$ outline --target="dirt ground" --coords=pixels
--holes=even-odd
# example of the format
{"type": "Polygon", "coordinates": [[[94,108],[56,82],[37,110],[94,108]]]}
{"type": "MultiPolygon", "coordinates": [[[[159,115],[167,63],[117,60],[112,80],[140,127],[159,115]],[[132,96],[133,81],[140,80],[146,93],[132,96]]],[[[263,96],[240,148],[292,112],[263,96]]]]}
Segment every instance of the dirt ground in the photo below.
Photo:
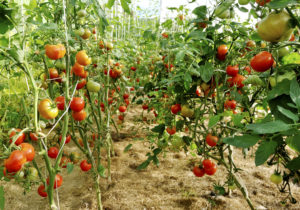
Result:
{"type": "MultiPolygon", "coordinates": [[[[225,169],[219,166],[218,170],[214,176],[205,176],[199,179],[193,175],[192,169],[194,158],[190,155],[183,152],[176,153],[172,152],[160,156],[160,166],[149,165],[147,169],[138,172],[135,168],[147,158],[146,154],[149,149],[149,143],[140,140],[145,138],[145,133],[141,126],[131,123],[140,118],[140,112],[135,109],[129,112],[125,118],[125,122],[120,130],[121,138],[114,137],[116,156],[112,158],[112,180],[110,184],[106,179],[101,179],[102,198],[104,209],[109,210],[186,210],[225,209],[240,210],[249,208],[241,193],[238,189],[234,190],[231,196],[214,196],[212,192],[214,183],[218,183],[223,184],[226,180],[226,176],[225,169]],[[124,148],[129,144],[133,144],[130,150],[124,153],[124,148]]],[[[249,196],[254,205],[257,209],[300,209],[300,192],[299,187],[291,185],[294,197],[299,201],[297,204],[290,204],[286,206],[281,206],[280,201],[288,195],[285,193],[280,193],[275,185],[269,181],[269,176],[273,173],[274,169],[265,165],[255,168],[253,156],[244,160],[241,150],[234,149],[234,159],[238,168],[245,169],[238,174],[248,189],[249,196]]],[[[59,199],[59,205],[61,210],[85,210],[96,209],[97,202],[93,188],[93,183],[88,173],[82,172],[77,164],[72,173],[68,174],[64,168],[62,174],[64,178],[63,185],[58,189],[59,199]]],[[[0,184],[4,186],[6,203],[5,210],[41,210],[48,209],[47,199],[40,197],[37,193],[37,186],[33,187],[32,191],[24,195],[22,188],[13,182],[7,183],[0,181],[0,184]]],[[[67,145],[69,151],[75,150],[75,146],[71,143],[67,145]]]]}

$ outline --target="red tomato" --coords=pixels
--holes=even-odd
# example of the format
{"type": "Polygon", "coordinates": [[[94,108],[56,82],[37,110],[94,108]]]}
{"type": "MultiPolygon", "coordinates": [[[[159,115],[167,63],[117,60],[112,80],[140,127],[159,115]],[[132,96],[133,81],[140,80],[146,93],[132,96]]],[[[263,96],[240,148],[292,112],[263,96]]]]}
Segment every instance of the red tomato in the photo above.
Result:
{"type": "Polygon", "coordinates": [[[209,168],[204,168],[205,172],[207,175],[211,175],[215,174],[215,173],[217,169],[216,165],[213,163],[213,166],[209,168]]]}
{"type": "Polygon", "coordinates": [[[68,163],[72,162],[71,161],[70,158],[69,158],[65,156],[64,155],[61,159],[59,166],[63,168],[66,168],[68,163]]]}
{"type": "Polygon", "coordinates": [[[14,150],[10,155],[8,159],[5,159],[4,164],[7,171],[7,172],[11,173],[12,172],[18,172],[23,166],[26,162],[27,161],[26,158],[25,154],[21,151],[17,150],[14,150]]]}
{"type": "MultiPolygon", "coordinates": [[[[71,135],[67,135],[66,138],[66,143],[65,141],[66,144],[70,142],[71,140],[71,135]]],[[[60,135],[59,140],[60,142],[62,139],[62,135],[60,135]]]]}
{"type": "Polygon", "coordinates": [[[251,68],[248,66],[247,66],[243,69],[247,71],[250,76],[251,73],[251,68]]]}
{"type": "Polygon", "coordinates": [[[181,104],[175,104],[171,106],[171,111],[173,114],[177,114],[180,110],[181,112],[181,104]]]}
{"type": "Polygon", "coordinates": [[[202,162],[203,167],[206,168],[211,168],[214,164],[211,160],[207,159],[204,159],[202,162]]]}
{"type": "Polygon", "coordinates": [[[199,168],[198,166],[194,166],[193,171],[194,175],[197,177],[203,177],[205,174],[205,172],[203,168],[199,168]]]}
{"type": "Polygon", "coordinates": [[[21,145],[20,143],[21,150],[25,156],[27,160],[27,162],[29,162],[33,160],[35,156],[35,152],[34,148],[31,144],[27,143],[22,143],[21,145]]]}
{"type": "Polygon", "coordinates": [[[271,1],[272,0],[256,0],[256,3],[261,6],[263,6],[267,3],[271,1]]]}
{"type": "Polygon", "coordinates": [[[236,101],[234,100],[226,100],[224,104],[224,108],[228,110],[230,109],[233,110],[236,108],[236,101]]]}
{"type": "Polygon", "coordinates": [[[53,59],[51,60],[56,60],[61,58],[64,57],[65,53],[66,53],[66,49],[65,49],[64,45],[60,44],[54,45],[48,45],[48,43],[45,47],[45,52],[48,58],[53,59]]]}
{"type": "Polygon", "coordinates": [[[220,45],[217,50],[218,51],[218,55],[222,56],[223,54],[223,56],[227,54],[228,50],[228,47],[225,45],[220,45]]]}
{"type": "Polygon", "coordinates": [[[87,114],[86,113],[84,109],[83,109],[79,112],[74,112],[73,110],[72,115],[73,119],[77,121],[83,121],[86,117],[87,114]]]}
{"type": "Polygon", "coordinates": [[[206,142],[209,146],[213,147],[217,145],[218,139],[218,137],[217,136],[213,136],[210,134],[209,133],[206,137],[206,142]]]}
{"type": "Polygon", "coordinates": [[[229,65],[228,67],[227,65],[226,72],[229,76],[233,76],[233,77],[237,75],[239,71],[239,69],[238,65],[233,66],[229,65]]]}
{"type": "Polygon", "coordinates": [[[47,197],[48,195],[46,191],[45,192],[45,187],[43,184],[39,186],[38,190],[38,194],[42,197],[47,197]]]}
{"type": "Polygon", "coordinates": [[[70,105],[70,109],[76,112],[79,112],[84,109],[85,105],[84,99],[83,99],[79,97],[74,97],[71,101],[70,105]]]}
{"type": "Polygon", "coordinates": [[[133,86],[132,88],[131,86],[130,91],[134,91],[135,90],[133,86]]]}
{"type": "Polygon", "coordinates": [[[225,55],[221,55],[217,54],[217,59],[222,60],[220,61],[224,61],[226,58],[226,53],[225,55]]]}
{"type": "Polygon", "coordinates": [[[65,101],[65,97],[63,96],[58,96],[55,100],[57,107],[59,110],[64,110],[65,101]]]}
{"type": "Polygon", "coordinates": [[[60,76],[59,75],[58,71],[54,68],[50,68],[49,71],[50,79],[56,79],[60,76]]]}
{"type": "Polygon", "coordinates": [[[56,159],[58,155],[59,151],[60,150],[56,147],[50,147],[48,151],[48,156],[51,158],[56,159]]]}
{"type": "Polygon", "coordinates": [[[125,107],[127,106],[119,106],[119,111],[123,113],[125,112],[127,108],[125,107]]]}
{"type": "Polygon", "coordinates": [[[143,110],[147,110],[149,108],[147,104],[143,104],[142,107],[143,110]]]}
{"type": "Polygon", "coordinates": [[[242,83],[245,79],[245,77],[239,74],[235,75],[237,76],[228,79],[227,81],[229,84],[231,88],[234,84],[235,85],[239,88],[245,87],[244,86],[244,84],[242,83]]]}
{"type": "Polygon", "coordinates": [[[153,111],[154,116],[157,117],[158,115],[159,114],[155,111],[153,111]]]}
{"type": "Polygon", "coordinates": [[[162,36],[165,38],[168,38],[168,34],[165,32],[163,34],[162,32],[162,36]]]}
{"type": "Polygon", "coordinates": [[[290,41],[295,41],[295,36],[293,32],[289,40],[290,41]]]}
{"type": "Polygon", "coordinates": [[[37,141],[38,139],[37,135],[35,133],[31,133],[30,131],[30,139],[33,141],[37,141]]]}
{"type": "MultiPolygon", "coordinates": [[[[63,181],[63,179],[61,175],[60,174],[56,174],[54,184],[54,189],[55,189],[61,186],[63,181]]],[[[47,179],[47,185],[49,185],[49,176],[47,179]]]]}
{"type": "Polygon", "coordinates": [[[84,160],[80,163],[80,167],[82,171],[89,171],[91,169],[92,165],[91,164],[86,161],[88,160],[84,160]]]}
{"type": "Polygon", "coordinates": [[[118,72],[114,70],[110,70],[109,72],[109,76],[114,79],[115,79],[119,76],[118,72]]]}
{"type": "MultiPolygon", "coordinates": [[[[25,133],[22,133],[17,139],[15,142],[16,145],[20,145],[24,141],[26,137],[25,133]]],[[[13,130],[12,130],[9,137],[10,137],[10,141],[8,142],[12,143],[12,139],[13,139],[12,137],[16,135],[16,133],[22,132],[21,131],[21,129],[15,129],[13,130]]]]}
{"type": "Polygon", "coordinates": [[[271,53],[267,52],[268,51],[264,51],[262,52],[261,52],[256,55],[251,59],[250,64],[253,69],[254,70],[258,72],[264,72],[271,68],[274,62],[274,60],[271,53]]]}
{"type": "Polygon", "coordinates": [[[78,63],[76,61],[72,68],[72,72],[77,76],[81,76],[80,77],[84,76],[85,72],[84,70],[84,66],[83,66],[78,63]]]}
{"type": "Polygon", "coordinates": [[[124,116],[123,115],[119,115],[118,118],[121,122],[122,121],[124,120],[124,116]]]}
{"type": "Polygon", "coordinates": [[[136,71],[136,67],[131,67],[132,72],[133,71],[136,71]]]}
{"type": "Polygon", "coordinates": [[[86,80],[82,78],[78,84],[77,83],[76,89],[78,90],[83,88],[86,84],[86,80]]]}
{"type": "Polygon", "coordinates": [[[176,132],[176,127],[171,127],[173,128],[168,127],[167,129],[166,127],[166,131],[170,134],[168,135],[174,135],[176,132]]]}
{"type": "Polygon", "coordinates": [[[127,93],[126,92],[123,96],[123,98],[124,100],[129,98],[129,94],[127,93]]]}

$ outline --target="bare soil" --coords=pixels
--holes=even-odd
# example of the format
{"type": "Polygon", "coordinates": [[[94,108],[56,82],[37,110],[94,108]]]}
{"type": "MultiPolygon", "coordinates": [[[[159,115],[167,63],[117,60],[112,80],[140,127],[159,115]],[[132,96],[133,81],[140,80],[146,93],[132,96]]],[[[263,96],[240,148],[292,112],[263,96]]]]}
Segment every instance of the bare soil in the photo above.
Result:
{"type": "MultiPolygon", "coordinates": [[[[182,152],[170,152],[160,156],[160,166],[149,165],[147,169],[138,172],[135,168],[147,158],[146,154],[149,150],[149,143],[141,140],[146,140],[145,131],[136,119],[141,119],[140,107],[129,111],[120,130],[120,137],[113,135],[116,156],[112,158],[112,180],[110,183],[105,179],[101,179],[102,198],[104,209],[109,210],[178,210],[227,209],[249,209],[247,203],[238,189],[234,190],[230,196],[215,196],[213,192],[213,183],[225,184],[227,174],[221,165],[215,175],[198,178],[193,175],[192,168],[196,159],[189,154],[182,152]],[[128,144],[133,144],[130,150],[124,153],[124,150],[128,144]]],[[[280,205],[280,201],[286,197],[288,193],[280,193],[275,185],[269,181],[269,177],[275,169],[266,165],[255,167],[254,160],[250,153],[248,158],[244,160],[242,150],[234,149],[234,159],[237,167],[244,170],[239,172],[239,176],[247,188],[250,198],[257,209],[300,209],[300,204],[289,204],[285,206],[280,205]]],[[[93,186],[93,182],[88,173],[82,172],[77,164],[72,173],[68,174],[65,168],[62,173],[64,180],[63,185],[58,189],[59,201],[60,210],[81,210],[96,209],[97,203],[93,186]]],[[[5,210],[41,210],[48,209],[47,199],[40,197],[37,193],[37,186],[33,186],[30,192],[24,195],[22,187],[12,181],[8,183],[0,180],[0,184],[4,186],[5,194],[5,210]]],[[[300,194],[299,187],[292,185],[293,196],[300,202],[300,194]]],[[[69,151],[76,150],[75,146],[71,143],[67,145],[69,151]]]]}

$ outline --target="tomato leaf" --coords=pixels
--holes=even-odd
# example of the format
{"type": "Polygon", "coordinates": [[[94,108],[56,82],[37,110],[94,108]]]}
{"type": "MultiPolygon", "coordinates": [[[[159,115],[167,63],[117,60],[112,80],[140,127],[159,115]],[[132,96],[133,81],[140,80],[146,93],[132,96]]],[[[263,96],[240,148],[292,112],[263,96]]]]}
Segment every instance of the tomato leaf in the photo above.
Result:
{"type": "Polygon", "coordinates": [[[216,125],[219,121],[221,117],[220,115],[214,115],[216,116],[211,116],[209,119],[208,127],[211,128],[216,125]]]}
{"type": "Polygon", "coordinates": [[[230,145],[237,147],[244,148],[248,148],[253,146],[259,141],[260,137],[258,136],[253,135],[249,135],[245,134],[247,135],[223,138],[223,142],[230,145]]]}
{"type": "Polygon", "coordinates": [[[199,6],[201,7],[197,7],[191,12],[194,14],[198,16],[198,18],[205,19],[207,14],[207,7],[205,6],[199,6]]]}
{"type": "Polygon", "coordinates": [[[207,83],[209,80],[210,82],[212,75],[213,77],[214,70],[213,65],[210,63],[206,63],[205,65],[199,66],[199,70],[200,74],[202,80],[207,83]]]}
{"type": "Polygon", "coordinates": [[[232,117],[234,125],[238,127],[243,127],[243,124],[241,122],[244,117],[243,115],[239,114],[234,114],[232,117]]]}
{"type": "Polygon", "coordinates": [[[272,1],[267,4],[267,6],[271,9],[279,9],[284,8],[289,5],[295,5],[297,4],[297,0],[275,0],[277,1],[272,1]]]}
{"type": "Polygon", "coordinates": [[[289,110],[284,108],[280,106],[277,106],[277,107],[279,111],[280,112],[287,117],[291,119],[295,122],[297,122],[299,119],[298,115],[295,114],[289,110]]]}
{"type": "Polygon", "coordinates": [[[298,109],[300,109],[300,88],[298,83],[296,79],[292,80],[292,81],[290,85],[290,96],[293,102],[297,105],[298,109]]]}
{"type": "Polygon", "coordinates": [[[290,86],[290,81],[288,80],[283,80],[283,81],[279,83],[268,93],[267,100],[270,100],[284,94],[288,95],[289,94],[290,86]]]}
{"type": "Polygon", "coordinates": [[[300,140],[299,142],[300,137],[300,133],[296,134],[295,136],[287,138],[286,141],[289,147],[299,153],[300,153],[300,140]]]}
{"type": "Polygon", "coordinates": [[[256,151],[255,156],[255,162],[256,166],[262,165],[271,155],[275,153],[275,150],[277,146],[277,142],[273,141],[262,141],[262,143],[261,143],[256,151]]]}
{"type": "Polygon", "coordinates": [[[146,168],[147,168],[147,167],[150,163],[152,158],[150,157],[136,168],[138,169],[136,170],[142,170],[146,168]]]}
{"type": "Polygon", "coordinates": [[[4,210],[5,205],[4,190],[3,186],[0,186],[0,209],[3,210],[4,210]]]}
{"type": "Polygon", "coordinates": [[[298,157],[292,160],[288,163],[286,167],[292,170],[299,170],[300,168],[300,156],[298,156],[298,157]]]}
{"type": "Polygon", "coordinates": [[[178,51],[175,58],[176,62],[178,62],[182,61],[185,56],[185,50],[182,50],[178,51]]]}
{"type": "Polygon", "coordinates": [[[270,134],[278,132],[285,131],[289,129],[290,129],[290,125],[283,122],[284,121],[277,120],[275,121],[263,123],[250,124],[246,126],[247,129],[252,131],[257,134],[270,134]]]}
{"type": "Polygon", "coordinates": [[[184,125],[185,120],[184,122],[184,120],[180,120],[176,122],[176,130],[178,131],[182,130],[182,129],[184,125]]]}
{"type": "Polygon", "coordinates": [[[105,167],[104,166],[100,164],[97,169],[98,172],[101,177],[106,178],[105,173],[105,167]]]}
{"type": "Polygon", "coordinates": [[[132,145],[133,144],[130,144],[125,147],[124,152],[127,152],[131,149],[132,145]]]}
{"type": "Polygon", "coordinates": [[[161,124],[159,125],[158,125],[151,129],[152,132],[159,133],[161,135],[162,135],[165,129],[165,124],[161,124]]]}
{"type": "Polygon", "coordinates": [[[108,0],[107,4],[105,5],[109,8],[112,8],[113,4],[114,6],[115,0],[108,0]]]}
{"type": "Polygon", "coordinates": [[[73,171],[74,165],[71,163],[67,163],[67,173],[69,174],[73,171]]]}

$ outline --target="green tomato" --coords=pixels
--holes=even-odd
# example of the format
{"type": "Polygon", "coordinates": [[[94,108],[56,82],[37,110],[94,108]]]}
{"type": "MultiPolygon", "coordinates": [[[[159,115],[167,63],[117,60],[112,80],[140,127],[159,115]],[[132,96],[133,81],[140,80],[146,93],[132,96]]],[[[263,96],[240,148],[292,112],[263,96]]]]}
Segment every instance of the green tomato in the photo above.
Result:
{"type": "Polygon", "coordinates": [[[178,150],[185,145],[185,143],[182,138],[176,135],[175,134],[172,138],[171,143],[172,147],[171,145],[171,149],[176,150],[178,150]]]}
{"type": "Polygon", "coordinates": [[[276,79],[275,76],[270,77],[269,81],[271,86],[272,87],[276,86],[277,83],[283,82],[282,81],[285,79],[292,80],[296,77],[296,73],[294,71],[290,71],[288,72],[287,72],[282,75],[280,75],[277,77],[277,81],[278,82],[276,83],[276,79]]]}
{"type": "Polygon", "coordinates": [[[93,92],[99,92],[100,90],[101,85],[98,83],[91,80],[89,80],[86,85],[87,85],[87,87],[88,91],[93,92]]]}
{"type": "Polygon", "coordinates": [[[291,18],[289,14],[283,10],[279,13],[273,12],[271,13],[258,24],[258,26],[257,31],[259,35],[263,40],[273,42],[278,42],[287,40],[290,38],[292,31],[293,33],[293,28],[291,28],[290,21],[291,18]]]}
{"type": "Polygon", "coordinates": [[[237,186],[233,183],[233,184],[228,185],[228,188],[231,190],[235,190],[237,186]]]}
{"type": "Polygon", "coordinates": [[[75,30],[75,34],[79,36],[82,36],[85,32],[86,31],[82,28],[78,28],[80,29],[75,30]]]}
{"type": "Polygon", "coordinates": [[[55,67],[58,69],[66,69],[66,65],[65,62],[59,61],[57,63],[56,61],[55,67]]]}
{"type": "Polygon", "coordinates": [[[226,19],[230,17],[230,10],[227,8],[221,5],[215,10],[215,15],[221,19],[226,19]]]}
{"type": "Polygon", "coordinates": [[[281,183],[283,181],[283,177],[279,174],[277,173],[275,173],[270,176],[270,181],[275,184],[277,185],[281,183]]]}
{"type": "Polygon", "coordinates": [[[81,11],[80,9],[77,13],[77,16],[80,18],[84,17],[88,14],[87,13],[83,8],[81,11]]]}
{"type": "Polygon", "coordinates": [[[238,0],[238,3],[241,5],[246,5],[251,1],[249,0],[238,0]]]}
{"type": "Polygon", "coordinates": [[[281,57],[282,57],[289,54],[290,53],[290,49],[287,45],[286,47],[283,47],[278,50],[278,56],[281,57]]]}
{"type": "Polygon", "coordinates": [[[37,181],[38,179],[38,173],[37,169],[33,167],[29,167],[26,172],[26,178],[30,180],[31,181],[37,181]]]}

